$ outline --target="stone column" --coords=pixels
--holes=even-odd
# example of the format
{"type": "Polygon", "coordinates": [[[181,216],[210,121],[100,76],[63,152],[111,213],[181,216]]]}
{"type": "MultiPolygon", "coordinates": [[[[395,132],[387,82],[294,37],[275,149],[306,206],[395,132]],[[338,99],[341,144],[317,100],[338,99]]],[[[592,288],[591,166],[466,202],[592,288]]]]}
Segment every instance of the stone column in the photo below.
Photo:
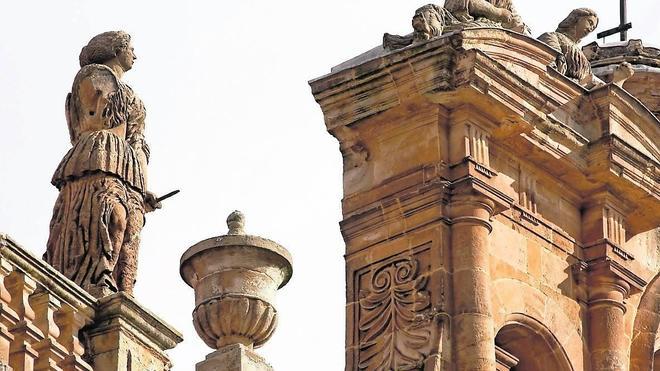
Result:
{"type": "Polygon", "coordinates": [[[582,223],[585,246],[583,250],[586,273],[589,337],[588,337],[592,371],[628,371],[630,336],[625,327],[624,317],[626,310],[624,300],[634,293],[641,291],[646,284],[631,263],[634,258],[625,248],[627,230],[626,215],[627,208],[617,200],[621,199],[615,195],[606,192],[595,195],[585,204],[582,223]]]}
{"type": "Polygon", "coordinates": [[[92,371],[91,367],[81,359],[84,353],[84,349],[78,338],[79,331],[87,324],[86,317],[69,304],[63,303],[54,316],[54,320],[60,330],[60,333],[57,339],[59,343],[63,345],[67,351],[67,355],[61,362],[59,366],[65,371],[92,371]]]}
{"type": "Polygon", "coordinates": [[[589,338],[592,368],[593,371],[628,371],[627,358],[628,350],[625,332],[624,316],[626,308],[623,302],[630,292],[630,286],[627,282],[611,272],[607,263],[602,263],[598,266],[590,268],[588,281],[589,289],[588,313],[589,319],[589,338]]]}
{"type": "Polygon", "coordinates": [[[486,197],[475,194],[465,193],[452,196],[450,215],[452,221],[451,234],[454,305],[454,314],[452,322],[455,352],[456,370],[494,370],[496,366],[495,355],[495,339],[491,300],[489,254],[489,234],[492,228],[489,220],[494,210],[494,203],[486,197]]]}
{"type": "Polygon", "coordinates": [[[491,180],[498,174],[490,168],[489,130],[493,125],[473,107],[463,106],[451,112],[449,138],[449,158],[451,166],[451,201],[448,209],[451,222],[451,252],[453,292],[453,303],[452,332],[456,370],[489,371],[496,369],[496,357],[490,271],[489,235],[492,230],[490,219],[495,214],[507,208],[513,201],[491,185],[491,180]]]}

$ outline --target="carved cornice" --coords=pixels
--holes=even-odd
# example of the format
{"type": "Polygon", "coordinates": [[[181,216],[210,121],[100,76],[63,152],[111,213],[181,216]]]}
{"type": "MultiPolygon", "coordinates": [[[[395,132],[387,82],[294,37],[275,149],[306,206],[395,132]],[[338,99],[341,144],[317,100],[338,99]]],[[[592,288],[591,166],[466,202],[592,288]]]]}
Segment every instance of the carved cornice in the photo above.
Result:
{"type": "Polygon", "coordinates": [[[597,67],[626,62],[633,64],[642,64],[655,67],[660,67],[660,49],[652,47],[644,46],[642,40],[636,39],[631,39],[625,44],[598,45],[597,41],[587,45],[582,48],[593,67],[597,67]]]}
{"type": "Polygon", "coordinates": [[[376,204],[372,204],[370,208],[346,217],[340,222],[341,232],[347,244],[347,254],[352,254],[384,241],[401,235],[434,223],[450,223],[443,210],[447,202],[446,188],[449,182],[444,182],[437,182],[409,189],[407,191],[398,193],[394,196],[385,198],[376,204]],[[406,223],[401,223],[402,218],[406,218],[406,223]]]}
{"type": "MultiPolygon", "coordinates": [[[[327,127],[332,131],[343,124],[358,128],[368,118],[402,104],[402,99],[415,95],[421,101],[439,104],[450,112],[468,104],[483,117],[492,142],[528,159],[533,165],[542,168],[576,194],[584,196],[603,187],[613,187],[639,210],[639,215],[631,219],[640,228],[630,231],[634,234],[657,226],[660,215],[660,184],[657,143],[660,136],[660,124],[653,114],[636,99],[618,86],[608,85],[588,91],[545,66],[556,57],[556,52],[536,40],[501,30],[474,29],[452,33],[393,52],[373,56],[369,59],[310,82],[315,97],[323,109],[327,127]]],[[[496,173],[482,163],[474,175],[481,178],[494,177],[496,173]]],[[[351,202],[364,195],[350,194],[351,202]]]]}

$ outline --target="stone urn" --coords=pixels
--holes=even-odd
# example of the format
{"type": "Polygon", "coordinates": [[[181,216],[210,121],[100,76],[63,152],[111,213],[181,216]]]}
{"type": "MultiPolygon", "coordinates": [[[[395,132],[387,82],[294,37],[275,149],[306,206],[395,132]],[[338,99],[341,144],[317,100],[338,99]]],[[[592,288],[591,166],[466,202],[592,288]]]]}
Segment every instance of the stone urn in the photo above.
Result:
{"type": "Polygon", "coordinates": [[[244,216],[235,210],[226,220],[230,231],[225,235],[204,240],[190,247],[182,256],[180,262],[180,273],[184,281],[195,290],[195,307],[193,311],[193,320],[196,331],[208,346],[214,349],[219,349],[240,344],[242,349],[250,350],[264,344],[272,336],[277,324],[277,311],[275,307],[275,295],[278,289],[286,285],[292,275],[292,261],[290,253],[283,247],[273,241],[256,236],[246,235],[244,231],[244,216]]]}

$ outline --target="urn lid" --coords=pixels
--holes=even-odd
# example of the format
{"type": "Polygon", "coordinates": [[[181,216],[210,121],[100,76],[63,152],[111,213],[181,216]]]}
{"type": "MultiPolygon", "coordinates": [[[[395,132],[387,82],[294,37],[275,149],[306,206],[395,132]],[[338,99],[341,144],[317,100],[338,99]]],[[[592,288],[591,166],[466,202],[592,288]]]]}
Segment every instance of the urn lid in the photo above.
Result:
{"type": "Polygon", "coordinates": [[[227,234],[215,237],[208,238],[197,243],[184,252],[180,260],[180,273],[185,282],[192,286],[192,281],[196,279],[193,272],[185,268],[188,266],[187,262],[196,256],[210,250],[221,249],[227,249],[239,247],[259,250],[268,254],[269,253],[278,258],[281,268],[284,272],[284,279],[278,288],[280,288],[286,285],[292,276],[292,259],[291,255],[287,249],[273,241],[262,237],[245,234],[244,228],[245,224],[245,215],[239,211],[234,211],[228,216],[227,221],[228,230],[227,234]]]}

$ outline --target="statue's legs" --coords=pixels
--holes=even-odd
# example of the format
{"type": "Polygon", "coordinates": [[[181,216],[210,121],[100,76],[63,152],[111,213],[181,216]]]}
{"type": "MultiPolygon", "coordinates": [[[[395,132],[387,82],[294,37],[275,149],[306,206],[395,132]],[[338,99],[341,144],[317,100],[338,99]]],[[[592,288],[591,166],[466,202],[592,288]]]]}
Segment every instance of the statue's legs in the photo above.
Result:
{"type": "Polygon", "coordinates": [[[121,203],[117,202],[112,207],[112,211],[110,215],[109,228],[109,232],[112,243],[112,248],[113,248],[110,266],[113,267],[117,264],[121,251],[123,245],[127,227],[127,210],[121,203]]]}
{"type": "Polygon", "coordinates": [[[123,237],[123,244],[119,253],[117,264],[114,270],[114,276],[118,286],[119,291],[123,291],[131,295],[136,281],[137,271],[137,263],[140,240],[140,233],[144,223],[144,210],[141,204],[141,196],[134,192],[130,191],[131,195],[129,198],[129,211],[127,217],[127,222],[124,236],[123,237]]]}

